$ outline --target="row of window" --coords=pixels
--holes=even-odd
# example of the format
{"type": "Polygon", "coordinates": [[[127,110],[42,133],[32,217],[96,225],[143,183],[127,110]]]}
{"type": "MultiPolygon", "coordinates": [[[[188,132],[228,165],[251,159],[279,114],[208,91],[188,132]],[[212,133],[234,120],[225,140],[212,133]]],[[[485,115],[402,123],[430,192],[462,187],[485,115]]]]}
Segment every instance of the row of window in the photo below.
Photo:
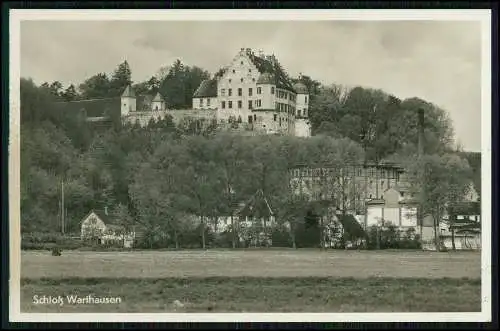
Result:
{"type": "Polygon", "coordinates": [[[289,99],[290,101],[294,101],[296,100],[296,96],[292,93],[286,92],[287,91],[278,90],[277,93],[277,97],[283,99],[289,99]]]}
{"type": "Polygon", "coordinates": [[[307,115],[307,110],[305,109],[304,108],[303,112],[299,109],[297,112],[297,117],[301,117],[302,116],[306,117],[307,115]]]}
{"type": "MultiPolygon", "coordinates": [[[[301,177],[324,176],[334,176],[339,169],[333,169],[327,168],[323,169],[321,168],[313,169],[309,169],[294,169],[292,173],[293,177],[301,177]]],[[[389,179],[396,179],[396,182],[399,181],[399,172],[394,169],[378,169],[371,167],[368,170],[368,177],[373,177],[378,176],[381,180],[382,178],[389,179]]],[[[357,176],[362,176],[363,172],[363,167],[358,166],[356,170],[357,176]]],[[[348,175],[353,173],[349,169],[345,169],[348,175]]],[[[384,184],[383,179],[380,183],[384,184]]],[[[374,181],[372,180],[370,184],[374,181]]]]}
{"type": "MultiPolygon", "coordinates": [[[[204,103],[203,100],[205,99],[200,99],[199,102],[199,106],[202,107],[203,107],[204,103]]],[[[206,102],[207,107],[210,107],[210,98],[208,98],[207,97],[206,102]]]]}
{"type": "MultiPolygon", "coordinates": [[[[237,91],[237,95],[239,96],[243,96],[243,90],[242,88],[238,88],[237,91]]],[[[227,92],[227,96],[231,96],[233,95],[232,91],[233,92],[232,88],[229,88],[227,92]]],[[[249,88],[248,91],[248,96],[253,96],[253,88],[249,88]]],[[[262,89],[261,87],[257,87],[257,94],[262,94],[262,89]]],[[[225,89],[221,89],[221,96],[226,96],[226,91],[225,89]]],[[[272,87],[271,90],[271,94],[274,94],[274,87],[272,87]]]]}
{"type": "Polygon", "coordinates": [[[276,102],[275,103],[275,109],[280,112],[286,112],[290,114],[295,114],[295,107],[291,106],[292,105],[276,102]]]}
{"type": "MultiPolygon", "coordinates": [[[[244,78],[240,78],[240,82],[243,83],[244,82],[244,78]]],[[[232,79],[230,77],[228,80],[229,83],[232,83],[232,79]]],[[[253,81],[251,82],[255,82],[255,78],[250,79],[253,81]]]]}
{"type": "MultiPolygon", "coordinates": [[[[256,108],[263,106],[261,100],[248,100],[248,109],[253,109],[255,105],[256,108]]],[[[228,109],[232,109],[233,107],[233,101],[227,101],[227,107],[228,109]]],[[[243,102],[240,100],[238,100],[237,103],[237,108],[240,109],[243,107],[243,102]]],[[[221,101],[221,107],[222,109],[226,109],[226,101],[221,101]]]]}

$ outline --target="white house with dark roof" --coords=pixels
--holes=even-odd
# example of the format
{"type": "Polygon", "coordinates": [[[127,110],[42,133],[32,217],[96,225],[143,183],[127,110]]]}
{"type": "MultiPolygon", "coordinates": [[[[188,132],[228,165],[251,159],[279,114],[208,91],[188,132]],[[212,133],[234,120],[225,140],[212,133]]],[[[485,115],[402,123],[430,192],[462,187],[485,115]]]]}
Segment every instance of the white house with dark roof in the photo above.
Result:
{"type": "Polygon", "coordinates": [[[123,247],[128,248],[132,247],[136,236],[135,231],[125,231],[124,227],[115,223],[119,220],[113,215],[109,214],[106,207],[103,211],[99,210],[92,210],[81,220],[81,240],[86,241],[93,241],[99,244],[103,245],[114,242],[123,247]]]}

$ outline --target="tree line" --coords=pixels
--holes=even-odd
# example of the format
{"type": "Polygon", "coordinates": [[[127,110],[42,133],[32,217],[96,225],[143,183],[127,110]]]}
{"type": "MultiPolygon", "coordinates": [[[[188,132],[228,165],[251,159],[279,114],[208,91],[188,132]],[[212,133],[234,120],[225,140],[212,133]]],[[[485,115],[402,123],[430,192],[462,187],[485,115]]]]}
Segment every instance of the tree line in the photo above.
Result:
{"type": "MultiPolygon", "coordinates": [[[[78,232],[81,219],[91,210],[109,206],[127,228],[140,223],[146,230],[145,239],[151,247],[163,241],[179,246],[194,240],[205,246],[211,239],[206,225],[217,221],[216,214],[231,217],[237,204],[250,198],[256,191],[261,190],[269,200],[277,216],[278,225],[292,229],[289,239],[295,246],[314,226],[308,226],[308,203],[290,194],[288,169],[298,163],[313,166],[336,165],[340,168],[346,165],[367,160],[395,160],[406,165],[416,192],[426,182],[428,210],[439,216],[448,202],[462,199],[466,181],[470,179],[470,169],[467,159],[452,146],[452,126],[444,110],[417,98],[400,100],[381,91],[359,87],[352,89],[322,85],[307,76],[301,78],[311,91],[310,117],[315,136],[309,139],[279,136],[241,136],[217,131],[215,126],[199,126],[183,123],[175,125],[169,117],[144,127],[129,125],[100,129],[90,126],[73,114],[57,112],[53,106],[54,101],[117,96],[132,81],[129,65],[125,62],[118,66],[109,80],[104,73],[93,76],[80,85],[78,91],[71,85],[64,90],[59,82],[38,86],[28,79],[21,79],[21,232],[58,232],[60,228],[60,190],[62,181],[65,186],[65,205],[68,231],[78,232]],[[426,109],[426,157],[415,162],[417,137],[416,108],[426,109]],[[425,172],[425,181],[416,172],[423,167],[436,170],[425,172]],[[168,238],[157,238],[162,233],[168,234],[168,238]],[[196,220],[186,215],[197,215],[196,220]]],[[[210,76],[206,70],[176,62],[171,66],[163,69],[148,81],[134,84],[145,92],[160,91],[174,107],[183,108],[191,104],[191,96],[200,81],[210,76]]],[[[227,237],[232,246],[236,246],[236,226],[232,223],[227,237]]],[[[339,188],[334,194],[344,194],[339,188]]]]}

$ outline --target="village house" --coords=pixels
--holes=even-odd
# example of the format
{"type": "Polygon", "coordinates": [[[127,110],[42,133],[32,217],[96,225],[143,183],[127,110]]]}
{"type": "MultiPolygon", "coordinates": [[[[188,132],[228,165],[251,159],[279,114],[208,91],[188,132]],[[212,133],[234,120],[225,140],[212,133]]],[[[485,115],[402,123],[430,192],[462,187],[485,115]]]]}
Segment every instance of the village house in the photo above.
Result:
{"type": "Polygon", "coordinates": [[[112,244],[126,248],[132,248],[136,237],[136,234],[134,230],[127,231],[122,225],[117,224],[119,221],[116,216],[110,214],[107,207],[103,210],[92,210],[81,220],[81,240],[94,243],[100,245],[107,245],[112,244]]]}

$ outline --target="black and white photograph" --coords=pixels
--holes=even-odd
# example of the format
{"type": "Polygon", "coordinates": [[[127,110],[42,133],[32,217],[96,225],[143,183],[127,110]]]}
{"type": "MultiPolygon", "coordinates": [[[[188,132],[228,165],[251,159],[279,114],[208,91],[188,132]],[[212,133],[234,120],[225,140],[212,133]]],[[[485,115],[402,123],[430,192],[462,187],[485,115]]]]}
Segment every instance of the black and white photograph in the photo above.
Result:
{"type": "Polygon", "coordinates": [[[289,10],[12,10],[10,14],[10,126],[9,167],[10,253],[10,314],[18,321],[312,321],[491,321],[491,80],[490,11],[478,10],[447,11],[403,10],[390,11],[289,10]]]}

